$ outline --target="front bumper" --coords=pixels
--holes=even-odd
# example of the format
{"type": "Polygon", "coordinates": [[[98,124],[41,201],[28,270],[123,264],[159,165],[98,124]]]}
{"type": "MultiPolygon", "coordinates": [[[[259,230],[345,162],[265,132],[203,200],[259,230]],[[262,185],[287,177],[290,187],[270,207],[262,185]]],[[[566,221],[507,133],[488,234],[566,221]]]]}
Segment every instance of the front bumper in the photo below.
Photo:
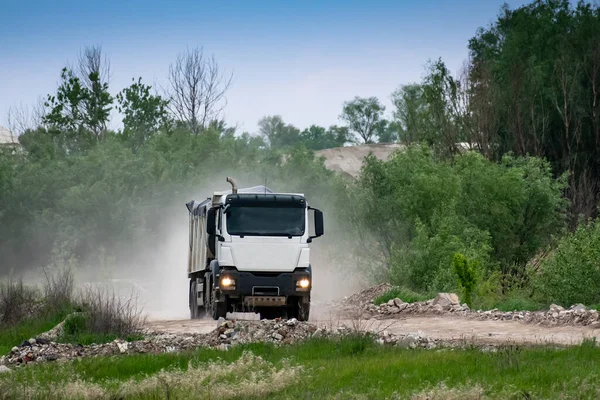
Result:
{"type": "Polygon", "coordinates": [[[310,270],[297,270],[293,272],[275,273],[251,272],[241,272],[234,269],[220,269],[218,279],[220,292],[231,297],[229,298],[252,296],[270,296],[274,297],[305,296],[309,295],[312,287],[311,274],[310,270]],[[303,279],[308,279],[310,283],[307,288],[299,288],[296,283],[303,279]],[[221,281],[225,278],[233,280],[234,284],[228,287],[221,285],[221,281]]]}

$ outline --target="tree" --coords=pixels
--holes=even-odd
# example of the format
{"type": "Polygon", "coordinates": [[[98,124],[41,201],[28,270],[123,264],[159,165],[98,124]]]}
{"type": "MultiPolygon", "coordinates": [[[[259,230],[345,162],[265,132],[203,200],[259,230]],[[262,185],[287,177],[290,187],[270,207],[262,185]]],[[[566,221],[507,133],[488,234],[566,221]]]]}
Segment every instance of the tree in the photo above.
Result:
{"type": "Polygon", "coordinates": [[[110,62],[107,56],[103,55],[101,46],[87,47],[79,54],[77,75],[83,88],[87,96],[84,107],[85,124],[93,133],[97,140],[105,133],[107,124],[112,107],[113,99],[108,91],[110,79],[110,62]]]}
{"type": "Polygon", "coordinates": [[[386,121],[382,118],[385,107],[381,104],[377,98],[373,97],[367,98],[355,97],[352,101],[344,102],[343,111],[339,118],[348,123],[348,129],[365,143],[373,143],[375,138],[385,129],[386,121]]]}
{"type": "Polygon", "coordinates": [[[169,101],[169,108],[176,119],[187,125],[194,134],[198,134],[205,129],[210,121],[217,118],[224,107],[225,94],[231,85],[232,75],[225,76],[214,57],[206,58],[201,48],[194,48],[178,55],[176,61],[170,65],[168,78],[169,86],[164,95],[169,101]]]}
{"type": "Polygon", "coordinates": [[[151,87],[142,83],[140,77],[137,82],[133,79],[133,84],[127,88],[123,89],[116,97],[119,105],[117,110],[124,115],[123,122],[123,133],[124,137],[132,142],[136,147],[142,144],[146,141],[155,133],[162,129],[168,129],[170,124],[169,116],[167,110],[168,102],[158,95],[153,95],[150,93],[151,87]]]}
{"type": "Polygon", "coordinates": [[[395,125],[403,143],[407,145],[424,140],[426,136],[425,130],[426,122],[426,107],[423,97],[423,87],[419,84],[403,85],[392,93],[392,99],[395,109],[393,113],[395,125]]]}
{"type": "Polygon", "coordinates": [[[43,125],[44,107],[45,102],[42,98],[38,98],[38,100],[34,105],[28,106],[21,104],[18,106],[10,106],[7,115],[8,129],[17,136],[23,135],[26,131],[33,130],[42,126],[43,125]]]}
{"type": "Polygon", "coordinates": [[[310,127],[305,129],[300,135],[300,140],[308,149],[315,150],[319,150],[329,148],[342,147],[348,140],[348,130],[344,127],[331,126],[329,129],[315,125],[311,125],[310,127]]]}
{"type": "Polygon", "coordinates": [[[497,21],[485,29],[481,28],[469,43],[471,63],[469,77],[471,84],[470,105],[473,129],[488,156],[497,159],[510,150],[518,155],[533,154],[547,158],[553,165],[555,174],[570,172],[570,182],[567,196],[572,202],[572,224],[576,223],[580,215],[593,216],[597,214],[597,206],[600,195],[600,151],[599,109],[600,33],[600,7],[586,2],[578,2],[576,6],[565,0],[536,1],[513,10],[507,6],[503,7],[497,21]]]}
{"type": "Polygon", "coordinates": [[[399,126],[396,122],[390,122],[386,121],[385,128],[380,132],[378,140],[379,143],[392,143],[397,142],[400,136],[401,130],[399,126]]]}
{"type": "Polygon", "coordinates": [[[281,116],[277,115],[273,116],[265,116],[258,121],[259,133],[264,139],[267,144],[272,148],[280,148],[291,147],[297,144],[300,139],[300,130],[292,125],[290,124],[285,124],[281,116]]]}

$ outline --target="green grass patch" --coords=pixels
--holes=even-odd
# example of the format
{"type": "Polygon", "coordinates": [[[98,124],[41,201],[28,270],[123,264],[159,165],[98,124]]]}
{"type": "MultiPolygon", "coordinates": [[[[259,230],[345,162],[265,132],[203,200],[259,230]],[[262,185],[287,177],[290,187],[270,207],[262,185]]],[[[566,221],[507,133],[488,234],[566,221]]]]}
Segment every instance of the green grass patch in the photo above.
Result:
{"type": "Polygon", "coordinates": [[[406,288],[394,287],[389,290],[380,296],[375,299],[375,304],[378,305],[386,303],[390,300],[395,298],[399,298],[405,302],[410,303],[429,300],[432,297],[418,293],[406,288]]]}
{"type": "MultiPolygon", "coordinates": [[[[476,349],[462,350],[441,349],[437,350],[409,349],[382,347],[363,337],[338,340],[316,339],[290,346],[278,347],[267,344],[253,344],[237,346],[225,352],[209,349],[177,354],[140,355],[88,358],[62,364],[41,364],[19,369],[9,376],[0,376],[0,392],[13,393],[18,397],[24,388],[37,388],[31,399],[42,393],[48,398],[49,388],[68,387],[78,377],[78,391],[92,386],[96,390],[123,390],[124,385],[147,385],[148,379],[158,373],[161,377],[152,391],[138,394],[130,398],[167,398],[162,382],[176,382],[170,376],[179,376],[178,385],[185,385],[185,376],[190,366],[204,371],[215,363],[222,362],[220,369],[232,364],[231,375],[223,376],[223,382],[231,382],[230,394],[212,398],[326,399],[331,398],[391,398],[395,393],[400,399],[429,392],[437,393],[438,398],[449,398],[444,393],[455,392],[455,398],[469,398],[469,393],[475,393],[480,398],[563,398],[596,399],[600,394],[600,350],[592,342],[566,349],[558,349],[547,347],[527,348],[507,346],[495,352],[483,352],[476,349]],[[247,389],[247,383],[253,381],[255,367],[245,369],[232,366],[242,358],[245,351],[270,364],[264,380],[275,379],[280,373],[282,381],[288,368],[301,367],[301,379],[295,379],[275,391],[259,392],[247,389]]],[[[204,391],[208,381],[197,381],[198,389],[194,398],[210,398],[204,391]]],[[[220,381],[215,378],[210,384],[218,385],[220,381]]],[[[179,398],[174,391],[172,398],[179,398]]]]}
{"type": "Polygon", "coordinates": [[[529,298],[523,297],[510,297],[503,299],[495,304],[495,308],[499,309],[499,310],[508,312],[517,310],[518,311],[538,311],[549,308],[547,306],[541,303],[535,301],[529,298]]]}
{"type": "Polygon", "coordinates": [[[43,313],[35,318],[27,319],[14,326],[4,327],[0,328],[0,355],[5,355],[15,346],[20,344],[25,340],[36,337],[38,335],[51,329],[59,323],[63,321],[68,312],[67,310],[43,313]]]}

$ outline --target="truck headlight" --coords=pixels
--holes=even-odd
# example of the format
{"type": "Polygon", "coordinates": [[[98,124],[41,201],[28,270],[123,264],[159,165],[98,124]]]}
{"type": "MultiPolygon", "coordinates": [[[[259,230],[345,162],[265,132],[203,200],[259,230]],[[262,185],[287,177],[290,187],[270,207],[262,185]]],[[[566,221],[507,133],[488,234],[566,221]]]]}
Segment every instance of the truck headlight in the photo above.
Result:
{"type": "Polygon", "coordinates": [[[310,286],[310,281],[308,278],[304,278],[300,280],[298,280],[296,285],[297,289],[304,290],[308,289],[310,286]]]}
{"type": "Polygon", "coordinates": [[[221,280],[221,287],[226,288],[234,288],[235,286],[235,281],[232,279],[228,277],[223,277],[221,280]]]}

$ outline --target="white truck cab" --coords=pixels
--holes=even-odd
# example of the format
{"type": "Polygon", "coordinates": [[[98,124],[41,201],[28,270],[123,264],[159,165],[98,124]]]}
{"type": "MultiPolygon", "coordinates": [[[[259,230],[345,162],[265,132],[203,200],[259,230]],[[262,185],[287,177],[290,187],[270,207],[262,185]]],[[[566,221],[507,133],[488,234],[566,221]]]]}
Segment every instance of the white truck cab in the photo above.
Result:
{"type": "Polygon", "coordinates": [[[188,269],[190,281],[190,298],[189,302],[191,318],[197,318],[208,312],[214,319],[225,316],[228,311],[258,311],[265,314],[269,311],[306,321],[309,315],[312,280],[309,243],[315,238],[323,235],[323,216],[322,211],[309,207],[302,193],[274,193],[265,186],[258,186],[238,190],[237,185],[232,178],[226,178],[232,187],[230,191],[216,192],[202,203],[192,201],[186,204],[190,215],[190,243],[188,269]],[[314,235],[309,234],[310,219],[314,220],[314,235]]]}

